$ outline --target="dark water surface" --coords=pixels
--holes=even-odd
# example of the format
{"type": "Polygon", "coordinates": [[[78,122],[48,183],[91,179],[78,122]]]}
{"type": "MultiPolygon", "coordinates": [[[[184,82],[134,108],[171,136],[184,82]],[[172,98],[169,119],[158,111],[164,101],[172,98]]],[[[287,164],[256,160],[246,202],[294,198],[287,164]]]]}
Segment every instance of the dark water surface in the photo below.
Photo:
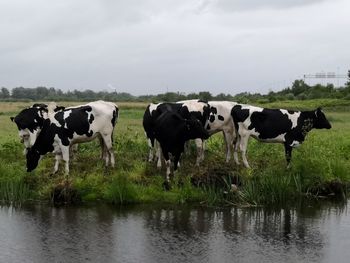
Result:
{"type": "Polygon", "coordinates": [[[298,209],[280,209],[276,210],[228,208],[224,209],[212,209],[196,207],[169,207],[139,206],[118,208],[109,206],[55,208],[44,205],[32,205],[19,208],[4,206],[0,206],[0,262],[153,262],[338,262],[350,262],[350,216],[347,204],[324,203],[322,204],[304,204],[298,209]]]}

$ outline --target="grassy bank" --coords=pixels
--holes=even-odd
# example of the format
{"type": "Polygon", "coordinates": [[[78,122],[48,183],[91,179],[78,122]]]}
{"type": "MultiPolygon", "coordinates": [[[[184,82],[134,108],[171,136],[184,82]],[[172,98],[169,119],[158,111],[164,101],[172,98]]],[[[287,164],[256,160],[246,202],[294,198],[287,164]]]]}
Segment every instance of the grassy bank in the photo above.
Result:
{"type": "Polygon", "coordinates": [[[350,102],[339,100],[317,100],[313,101],[297,101],[275,102],[271,104],[264,104],[265,107],[281,107],[293,109],[307,109],[323,106],[333,126],[332,130],[312,130],[301,147],[293,151],[292,168],[286,171],[283,146],[278,144],[264,144],[251,139],[248,149],[248,156],[252,169],[239,168],[232,162],[227,165],[224,161],[224,146],[221,134],[214,135],[208,140],[205,162],[198,168],[193,166],[195,159],[194,146],[182,159],[181,167],[176,177],[181,179],[185,182],[180,188],[175,181],[172,191],[166,192],[162,189],[163,175],[164,171],[158,171],[154,165],[147,162],[147,146],[141,122],[146,104],[117,103],[120,107],[120,118],[116,127],[114,147],[116,155],[116,168],[112,170],[104,168],[103,162],[99,158],[100,149],[97,141],[79,145],[79,152],[71,163],[71,171],[68,183],[64,179],[63,171],[54,176],[50,176],[54,160],[52,155],[47,155],[33,173],[25,173],[25,157],[22,153],[24,148],[19,142],[16,126],[8,119],[30,103],[0,103],[0,200],[9,201],[42,200],[46,201],[58,198],[64,189],[72,189],[71,196],[78,201],[88,202],[101,201],[113,203],[142,203],[151,202],[184,203],[193,202],[207,204],[239,204],[256,205],[292,203],[302,196],[312,197],[319,196],[327,196],[332,193],[341,196],[346,194],[350,178],[350,102]],[[232,183],[239,185],[238,190],[230,188],[232,183]]]}

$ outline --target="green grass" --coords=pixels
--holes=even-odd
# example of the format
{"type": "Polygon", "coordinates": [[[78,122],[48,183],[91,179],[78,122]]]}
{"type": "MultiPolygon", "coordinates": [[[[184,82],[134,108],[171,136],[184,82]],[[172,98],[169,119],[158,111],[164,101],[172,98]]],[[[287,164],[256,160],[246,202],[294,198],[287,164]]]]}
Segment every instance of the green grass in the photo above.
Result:
{"type": "MultiPolygon", "coordinates": [[[[106,202],[114,204],[141,203],[198,203],[209,205],[239,204],[244,205],[280,205],[294,202],[301,197],[327,195],[333,192],[337,194],[346,195],[350,179],[350,110],[349,101],[337,100],[315,100],[311,101],[287,101],[264,104],[265,107],[280,107],[290,109],[312,109],[322,105],[333,126],[331,130],[312,130],[302,145],[297,149],[293,150],[292,165],[290,169],[286,169],[283,145],[260,143],[251,138],[248,149],[248,159],[252,168],[248,170],[231,162],[227,165],[224,160],[224,146],[221,134],[216,134],[208,140],[205,160],[199,168],[194,166],[195,158],[195,146],[191,147],[190,152],[183,158],[171,191],[164,191],[162,185],[164,171],[157,170],[154,165],[147,162],[148,148],[142,125],[142,118],[146,104],[120,103],[120,116],[114,136],[114,146],[116,157],[116,169],[105,169],[103,162],[99,159],[100,147],[97,141],[80,145],[78,153],[71,162],[71,172],[69,178],[69,184],[83,202],[106,202]],[[232,178],[239,181],[238,191],[231,191],[231,184],[236,182],[232,178]],[[184,183],[178,187],[178,178],[184,183]]],[[[12,103],[0,103],[0,200],[8,202],[21,202],[25,200],[51,200],[53,191],[64,183],[63,164],[58,175],[50,176],[55,161],[50,153],[44,157],[35,171],[31,173],[25,173],[25,157],[23,153],[23,145],[19,142],[17,128],[8,118],[31,103],[12,103]]]]}

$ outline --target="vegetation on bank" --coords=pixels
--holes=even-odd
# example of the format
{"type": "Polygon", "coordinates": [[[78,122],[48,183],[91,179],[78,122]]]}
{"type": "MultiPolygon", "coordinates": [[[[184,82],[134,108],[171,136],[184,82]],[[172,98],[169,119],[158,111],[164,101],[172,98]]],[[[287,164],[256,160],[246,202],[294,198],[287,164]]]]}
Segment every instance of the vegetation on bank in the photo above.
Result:
{"type": "MultiPolygon", "coordinates": [[[[104,169],[103,163],[99,158],[100,148],[97,141],[80,145],[79,150],[71,164],[71,173],[67,182],[61,169],[58,175],[51,176],[54,160],[53,155],[47,155],[33,173],[25,173],[25,157],[23,153],[23,145],[19,142],[16,126],[8,119],[30,103],[0,103],[0,200],[10,202],[30,200],[63,200],[68,197],[74,201],[90,202],[101,201],[117,204],[124,203],[145,203],[149,202],[186,203],[192,202],[210,205],[236,204],[243,205],[260,205],[292,203],[304,196],[311,198],[330,195],[346,196],[350,180],[350,101],[344,100],[326,99],[328,100],[287,101],[264,104],[270,107],[282,107],[292,109],[312,109],[322,105],[333,126],[331,130],[312,130],[301,147],[293,151],[292,168],[286,170],[283,145],[260,143],[251,138],[248,150],[248,157],[253,169],[246,169],[241,166],[236,166],[232,160],[228,165],[224,160],[224,146],[221,134],[214,135],[208,140],[205,160],[199,168],[193,166],[195,159],[195,147],[191,146],[189,151],[182,159],[181,166],[177,174],[171,191],[163,191],[162,184],[164,171],[158,171],[154,165],[147,162],[148,148],[142,126],[142,118],[146,103],[120,103],[120,118],[116,127],[114,147],[116,155],[116,169],[104,169]],[[178,184],[179,177],[183,183],[178,184]]],[[[72,103],[62,103],[67,105],[72,103]]]]}
{"type": "Polygon", "coordinates": [[[343,87],[336,87],[332,84],[322,85],[323,84],[310,85],[301,79],[297,79],[288,87],[276,92],[272,91],[266,94],[243,92],[236,94],[226,94],[222,93],[214,95],[207,91],[203,91],[196,93],[193,92],[188,94],[180,92],[170,92],[154,95],[146,95],[134,96],[127,92],[107,91],[80,90],[64,91],[50,87],[41,86],[34,88],[15,87],[10,90],[5,87],[0,88],[0,101],[26,101],[30,100],[63,101],[89,101],[101,99],[115,101],[142,102],[162,101],[167,102],[201,98],[203,100],[228,100],[237,101],[243,103],[268,103],[277,101],[296,100],[331,99],[341,99],[350,100],[350,69],[347,74],[348,80],[343,87]]]}

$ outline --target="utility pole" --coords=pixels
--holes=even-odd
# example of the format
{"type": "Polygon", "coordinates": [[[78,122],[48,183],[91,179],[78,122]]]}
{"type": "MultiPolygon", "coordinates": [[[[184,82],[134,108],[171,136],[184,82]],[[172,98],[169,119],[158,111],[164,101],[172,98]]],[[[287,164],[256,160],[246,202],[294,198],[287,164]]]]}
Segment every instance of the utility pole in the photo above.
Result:
{"type": "MultiPolygon", "coordinates": [[[[347,75],[345,74],[338,74],[338,71],[337,74],[334,72],[326,72],[328,73],[322,72],[318,72],[320,73],[310,74],[304,74],[303,76],[305,83],[306,81],[306,79],[320,79],[323,81],[323,85],[325,84],[324,81],[327,79],[337,80],[337,87],[339,87],[339,79],[346,79],[347,77],[347,75]]],[[[339,69],[338,70],[339,72],[339,69]]]]}

